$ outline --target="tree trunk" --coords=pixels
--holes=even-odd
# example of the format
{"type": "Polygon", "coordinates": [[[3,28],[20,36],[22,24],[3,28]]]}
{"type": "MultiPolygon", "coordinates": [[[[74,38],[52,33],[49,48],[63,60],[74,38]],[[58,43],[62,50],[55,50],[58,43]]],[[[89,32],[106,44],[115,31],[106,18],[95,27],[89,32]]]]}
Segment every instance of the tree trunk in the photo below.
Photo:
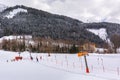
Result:
{"type": "Polygon", "coordinates": [[[114,52],[117,53],[117,48],[114,48],[114,52]]]}

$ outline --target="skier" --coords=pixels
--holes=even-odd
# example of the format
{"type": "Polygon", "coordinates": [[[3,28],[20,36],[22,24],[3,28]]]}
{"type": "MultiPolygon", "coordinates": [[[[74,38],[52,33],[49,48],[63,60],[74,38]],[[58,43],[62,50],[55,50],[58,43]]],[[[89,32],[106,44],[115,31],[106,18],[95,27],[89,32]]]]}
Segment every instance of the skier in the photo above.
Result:
{"type": "Polygon", "coordinates": [[[48,57],[50,57],[50,53],[48,53],[48,57]]]}
{"type": "Polygon", "coordinates": [[[34,57],[30,56],[30,59],[33,60],[33,58],[34,57]]]}
{"type": "Polygon", "coordinates": [[[38,63],[38,58],[36,56],[36,60],[38,63]]]}
{"type": "Polygon", "coordinates": [[[42,60],[42,56],[40,56],[40,60],[42,60]]]}

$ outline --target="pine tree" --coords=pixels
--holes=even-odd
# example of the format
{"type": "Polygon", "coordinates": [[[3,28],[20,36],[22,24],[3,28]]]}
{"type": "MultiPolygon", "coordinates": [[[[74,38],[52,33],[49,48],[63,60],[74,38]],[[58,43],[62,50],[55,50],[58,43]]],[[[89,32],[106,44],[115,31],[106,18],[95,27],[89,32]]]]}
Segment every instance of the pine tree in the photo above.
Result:
{"type": "Polygon", "coordinates": [[[70,49],[70,53],[77,53],[79,51],[78,48],[78,46],[77,48],[75,44],[73,44],[73,45],[70,49]]]}

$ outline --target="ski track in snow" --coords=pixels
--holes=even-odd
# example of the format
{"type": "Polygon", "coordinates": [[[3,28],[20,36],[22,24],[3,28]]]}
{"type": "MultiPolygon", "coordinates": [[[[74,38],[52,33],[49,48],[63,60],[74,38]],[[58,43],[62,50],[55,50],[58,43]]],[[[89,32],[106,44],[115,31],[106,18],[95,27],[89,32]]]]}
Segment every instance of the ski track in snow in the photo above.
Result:
{"type": "Polygon", "coordinates": [[[22,52],[21,55],[24,58],[22,59],[24,60],[20,61],[11,62],[11,59],[14,59],[15,56],[18,56],[18,53],[16,52],[4,51],[0,50],[0,67],[1,65],[0,72],[1,70],[0,76],[0,80],[37,80],[120,80],[120,74],[118,77],[117,73],[116,68],[120,66],[119,61],[120,63],[120,54],[89,54],[89,56],[87,56],[88,63],[89,69],[90,67],[90,72],[89,74],[85,73],[84,57],[77,58],[77,54],[51,54],[50,58],[49,56],[48,58],[48,54],[42,53],[38,54],[36,53],[32,53],[33,60],[32,62],[29,58],[29,52],[22,52]],[[101,69],[102,65],[104,65],[105,69],[105,72],[101,69]],[[111,71],[107,71],[107,69],[115,69],[115,72],[111,71]],[[39,62],[36,61],[36,56],[37,58],[38,56],[39,62]],[[42,61],[39,57],[42,56],[42,61]],[[94,67],[92,71],[91,65],[92,66],[94,67]],[[102,62],[101,60],[103,60],[103,63],[102,62]],[[5,61],[9,60],[8,61],[8,62],[5,61]]]}

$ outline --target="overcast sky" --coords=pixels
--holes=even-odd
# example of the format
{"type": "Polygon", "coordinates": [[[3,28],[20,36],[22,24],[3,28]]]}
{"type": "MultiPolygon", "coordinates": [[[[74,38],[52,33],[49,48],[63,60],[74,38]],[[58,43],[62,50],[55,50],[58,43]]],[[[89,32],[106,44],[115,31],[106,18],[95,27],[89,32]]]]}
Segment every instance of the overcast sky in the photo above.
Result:
{"type": "Polygon", "coordinates": [[[64,15],[78,19],[84,22],[111,22],[120,23],[120,0],[0,0],[0,4],[3,4],[9,6],[19,5],[23,5],[35,8],[40,9],[56,14],[64,15]]]}

